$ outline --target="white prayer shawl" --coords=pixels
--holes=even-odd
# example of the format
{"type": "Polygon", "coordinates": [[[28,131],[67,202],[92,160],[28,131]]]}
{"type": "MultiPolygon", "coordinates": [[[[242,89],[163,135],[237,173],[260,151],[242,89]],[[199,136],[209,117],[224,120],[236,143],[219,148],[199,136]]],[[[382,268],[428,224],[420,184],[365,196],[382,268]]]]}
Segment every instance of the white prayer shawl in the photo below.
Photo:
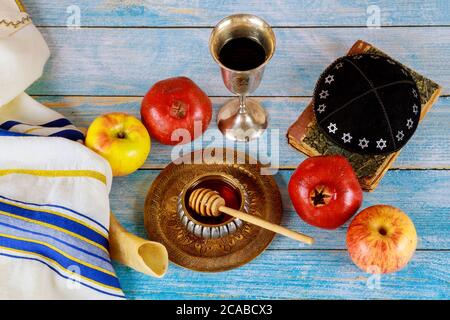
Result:
{"type": "Polygon", "coordinates": [[[9,0],[0,0],[0,129],[14,132],[45,136],[52,136],[65,137],[77,141],[83,141],[83,134],[57,112],[50,110],[27,95],[24,91],[41,76],[44,66],[50,55],[49,49],[43,37],[32,23],[27,13],[22,11],[23,7],[19,1],[9,0]]]}
{"type": "Polygon", "coordinates": [[[107,161],[79,143],[70,140],[83,140],[83,135],[65,118],[34,100],[23,92],[30,85],[39,78],[49,54],[47,45],[17,0],[0,0],[0,299],[110,299],[123,298],[123,293],[111,263],[108,250],[108,235],[110,210],[108,197],[112,179],[111,169],[107,161]]]}
{"type": "Polygon", "coordinates": [[[108,250],[109,206],[109,194],[112,178],[110,166],[104,159],[80,144],[63,138],[29,137],[0,137],[0,299],[101,299],[122,298],[123,294],[111,263],[108,250]]]}

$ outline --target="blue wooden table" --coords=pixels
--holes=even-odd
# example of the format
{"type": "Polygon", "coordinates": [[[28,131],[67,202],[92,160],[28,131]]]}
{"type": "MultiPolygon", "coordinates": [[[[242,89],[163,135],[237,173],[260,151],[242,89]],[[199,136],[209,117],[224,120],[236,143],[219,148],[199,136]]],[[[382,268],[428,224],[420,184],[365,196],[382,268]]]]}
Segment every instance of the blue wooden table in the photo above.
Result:
{"type": "MultiPolygon", "coordinates": [[[[125,111],[138,116],[142,97],[154,82],[168,77],[183,75],[190,77],[212,97],[215,116],[219,107],[230,95],[223,85],[219,71],[208,52],[208,39],[212,26],[224,16],[238,12],[248,12],[261,16],[274,26],[277,39],[277,51],[255,96],[263,102],[271,117],[270,127],[280,129],[280,171],[275,177],[281,190],[285,209],[282,224],[314,236],[318,242],[312,246],[305,246],[278,236],[267,250],[252,262],[236,270],[218,274],[196,273],[171,264],[167,276],[162,279],[151,278],[119,265],[115,266],[126,296],[131,299],[261,299],[268,298],[307,299],[323,298],[340,299],[415,299],[450,299],[450,1],[439,0],[379,1],[240,0],[168,1],[144,0],[25,0],[25,5],[49,44],[52,54],[43,77],[27,91],[38,100],[62,113],[81,127],[86,127],[99,114],[114,111],[125,111]],[[346,225],[335,231],[326,231],[310,227],[297,217],[286,191],[286,187],[293,170],[305,157],[289,146],[284,137],[287,128],[298,116],[309,102],[315,82],[322,70],[337,57],[343,55],[358,38],[370,42],[400,61],[439,83],[443,87],[442,96],[426,117],[413,138],[373,193],[365,194],[364,207],[378,203],[391,204],[407,212],[415,224],[419,237],[417,253],[406,268],[397,273],[379,277],[366,274],[353,265],[347,253],[345,243],[346,225]],[[373,28],[379,22],[383,27],[373,28]]],[[[147,188],[170,160],[171,149],[154,141],[152,152],[142,169],[127,177],[114,179],[110,205],[121,222],[132,232],[144,237],[143,208],[147,188]]]]}

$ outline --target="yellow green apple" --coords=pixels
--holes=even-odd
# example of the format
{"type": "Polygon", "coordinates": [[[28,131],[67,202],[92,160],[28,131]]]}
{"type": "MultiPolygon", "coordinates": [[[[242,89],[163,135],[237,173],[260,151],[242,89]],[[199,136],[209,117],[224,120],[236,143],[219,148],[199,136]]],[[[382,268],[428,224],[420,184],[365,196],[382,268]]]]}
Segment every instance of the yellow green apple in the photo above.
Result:
{"type": "Polygon", "coordinates": [[[357,266],[368,273],[389,273],[397,271],[404,267],[411,259],[415,251],[417,243],[417,236],[415,227],[412,221],[404,212],[397,208],[387,205],[376,205],[367,208],[359,213],[353,220],[350,225],[347,234],[347,246],[350,257],[357,266]]]}
{"type": "Polygon", "coordinates": [[[111,165],[113,176],[123,176],[134,172],[143,165],[150,151],[151,145],[150,137],[147,130],[141,122],[135,117],[125,113],[114,112],[102,115],[97,118],[93,121],[88,129],[85,142],[88,147],[105,158],[111,165]]]}

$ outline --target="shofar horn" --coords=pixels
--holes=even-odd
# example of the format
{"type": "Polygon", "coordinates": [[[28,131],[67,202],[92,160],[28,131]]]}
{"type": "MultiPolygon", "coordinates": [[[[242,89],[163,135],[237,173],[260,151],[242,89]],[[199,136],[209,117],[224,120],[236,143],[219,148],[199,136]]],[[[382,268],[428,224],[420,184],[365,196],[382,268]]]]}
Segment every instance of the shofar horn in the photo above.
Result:
{"type": "Polygon", "coordinates": [[[141,238],[127,231],[117,220],[112,213],[110,216],[110,233],[109,237],[110,243],[110,252],[111,258],[142,273],[160,278],[164,276],[168,268],[168,254],[166,248],[162,244],[141,238]]]}

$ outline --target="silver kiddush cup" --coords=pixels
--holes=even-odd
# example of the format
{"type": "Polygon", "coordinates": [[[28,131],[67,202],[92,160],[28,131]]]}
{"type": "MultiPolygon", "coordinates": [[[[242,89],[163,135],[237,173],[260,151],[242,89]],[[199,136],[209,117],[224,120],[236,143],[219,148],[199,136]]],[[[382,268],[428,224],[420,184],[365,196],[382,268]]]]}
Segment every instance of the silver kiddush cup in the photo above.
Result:
{"type": "Polygon", "coordinates": [[[210,51],[214,59],[220,65],[223,80],[226,87],[233,93],[238,95],[240,99],[234,99],[226,103],[220,110],[217,117],[218,127],[223,134],[229,139],[237,141],[248,141],[257,138],[262,135],[268,124],[268,116],[265,110],[258,101],[246,97],[257,89],[261,81],[264,71],[265,66],[269,61],[273,55],[275,50],[275,35],[268,23],[256,16],[248,14],[237,14],[226,17],[216,25],[211,34],[209,44],[210,51]],[[248,38],[255,41],[262,46],[265,52],[265,61],[253,69],[245,70],[234,70],[229,68],[220,61],[220,51],[227,42],[237,38],[248,38]]]}

